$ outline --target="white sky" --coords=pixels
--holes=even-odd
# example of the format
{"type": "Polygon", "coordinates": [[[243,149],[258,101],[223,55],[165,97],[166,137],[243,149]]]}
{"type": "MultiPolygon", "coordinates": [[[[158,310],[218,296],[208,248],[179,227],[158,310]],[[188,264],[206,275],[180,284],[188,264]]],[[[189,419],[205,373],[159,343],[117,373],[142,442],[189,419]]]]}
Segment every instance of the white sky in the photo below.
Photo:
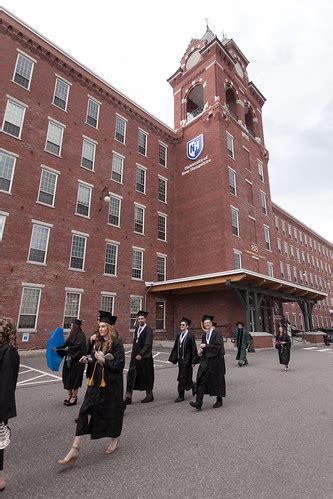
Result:
{"type": "Polygon", "coordinates": [[[278,2],[270,0],[234,0],[227,2],[220,0],[119,1],[101,0],[90,1],[3,0],[1,5],[168,125],[173,127],[173,100],[171,88],[165,80],[179,67],[180,60],[192,37],[200,38],[207,28],[204,20],[208,17],[210,29],[220,37],[224,31],[228,38],[233,38],[250,62],[248,69],[249,76],[266,98],[263,115],[266,146],[270,153],[269,166],[272,200],[329,240],[333,241],[333,139],[333,2],[329,0],[282,0],[278,2]]]}

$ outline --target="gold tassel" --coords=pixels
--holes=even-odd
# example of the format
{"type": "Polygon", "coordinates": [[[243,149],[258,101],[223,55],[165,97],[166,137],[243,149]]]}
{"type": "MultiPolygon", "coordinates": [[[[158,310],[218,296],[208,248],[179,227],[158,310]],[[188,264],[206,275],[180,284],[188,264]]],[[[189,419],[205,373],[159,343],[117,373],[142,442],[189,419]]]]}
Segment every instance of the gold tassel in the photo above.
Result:
{"type": "Polygon", "coordinates": [[[106,383],[104,377],[104,366],[102,369],[102,377],[100,385],[100,387],[105,387],[106,385],[106,383]]]}
{"type": "MultiPolygon", "coordinates": [[[[96,368],[97,363],[95,363],[94,369],[91,378],[88,379],[87,386],[94,386],[94,376],[96,368]]],[[[104,366],[102,369],[102,378],[99,386],[102,387],[106,387],[106,384],[104,376],[104,366]]]]}

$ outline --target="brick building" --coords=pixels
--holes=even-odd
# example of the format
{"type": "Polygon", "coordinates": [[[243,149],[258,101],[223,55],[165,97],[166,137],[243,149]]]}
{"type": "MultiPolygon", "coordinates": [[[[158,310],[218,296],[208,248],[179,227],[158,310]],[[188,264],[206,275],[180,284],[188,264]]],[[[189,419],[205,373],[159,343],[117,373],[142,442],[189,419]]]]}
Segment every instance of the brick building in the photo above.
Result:
{"type": "Polygon", "coordinates": [[[183,57],[179,68],[168,80],[174,91],[175,129],[171,129],[12,15],[0,9],[0,55],[3,69],[0,76],[0,232],[1,270],[5,283],[1,295],[2,314],[14,317],[27,347],[43,347],[50,330],[59,325],[67,329],[75,315],[84,318],[86,332],[94,329],[97,309],[111,310],[118,318],[118,328],[124,338],[129,339],[136,311],[147,307],[151,323],[161,338],[172,338],[180,316],[190,316],[197,328],[203,313],[214,313],[219,324],[229,328],[237,319],[244,319],[252,330],[273,332],[286,304],[290,318],[299,326],[301,313],[304,327],[312,329],[312,316],[316,327],[330,324],[330,305],[332,245],[271,202],[267,164],[268,154],[264,144],[262,110],[265,99],[246,73],[248,61],[232,39],[219,40],[208,28],[201,40],[192,40],[183,57]],[[293,243],[294,261],[288,231],[289,224],[299,239],[293,243]],[[297,280],[293,276],[293,266],[297,271],[297,280]]]}

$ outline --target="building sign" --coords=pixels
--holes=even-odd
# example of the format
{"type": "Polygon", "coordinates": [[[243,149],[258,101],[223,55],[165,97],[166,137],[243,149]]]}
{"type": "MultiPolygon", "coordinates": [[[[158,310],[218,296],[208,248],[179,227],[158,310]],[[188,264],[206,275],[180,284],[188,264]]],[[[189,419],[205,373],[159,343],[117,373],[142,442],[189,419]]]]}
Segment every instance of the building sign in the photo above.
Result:
{"type": "Polygon", "coordinates": [[[187,165],[183,168],[182,175],[183,176],[190,173],[191,172],[201,168],[203,166],[211,162],[212,160],[207,155],[192,163],[191,163],[187,165]]]}
{"type": "Polygon", "coordinates": [[[196,160],[201,153],[202,152],[204,143],[203,138],[203,134],[201,134],[186,143],[186,151],[188,159],[192,160],[192,161],[196,160]]]}
{"type": "Polygon", "coordinates": [[[29,341],[29,337],[30,333],[23,333],[22,336],[22,342],[27,342],[29,341]]]}

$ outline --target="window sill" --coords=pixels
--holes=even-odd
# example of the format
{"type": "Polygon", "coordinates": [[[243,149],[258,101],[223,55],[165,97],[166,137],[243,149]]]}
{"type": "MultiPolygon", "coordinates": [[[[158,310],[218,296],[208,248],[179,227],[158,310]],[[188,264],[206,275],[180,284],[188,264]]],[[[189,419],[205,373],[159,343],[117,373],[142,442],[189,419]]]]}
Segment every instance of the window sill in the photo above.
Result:
{"type": "Polygon", "coordinates": [[[157,238],[158,241],[166,243],[169,241],[165,240],[164,240],[157,238]]]}
{"type": "Polygon", "coordinates": [[[31,333],[37,333],[37,329],[35,328],[31,329],[27,328],[17,328],[17,332],[24,333],[24,332],[31,333]]]}
{"type": "Polygon", "coordinates": [[[117,274],[111,274],[103,273],[102,275],[106,277],[117,277],[117,274]]]}
{"type": "Polygon", "coordinates": [[[79,213],[75,213],[75,216],[78,216],[82,218],[89,219],[89,220],[91,219],[90,215],[87,216],[79,213]]]}
{"type": "Polygon", "coordinates": [[[87,171],[94,173],[95,173],[95,169],[93,169],[95,168],[91,169],[81,164],[80,167],[87,171]]]}
{"type": "Polygon", "coordinates": [[[114,136],[114,140],[118,143],[123,145],[126,146],[126,142],[124,141],[125,142],[120,141],[115,137],[114,136]]]}
{"type": "Polygon", "coordinates": [[[78,269],[69,267],[68,270],[79,272],[85,273],[84,272],[86,271],[83,269],[78,269]]]}
{"type": "Polygon", "coordinates": [[[143,278],[136,278],[132,277],[130,278],[134,281],[142,282],[143,280],[143,278]]]}
{"type": "Polygon", "coordinates": [[[17,82],[13,79],[10,81],[19,87],[29,92],[30,92],[30,87],[31,81],[30,79],[29,86],[28,88],[27,88],[17,82]]]}
{"type": "Polygon", "coordinates": [[[21,132],[19,137],[18,137],[7,132],[3,130],[1,130],[2,133],[8,136],[16,139],[17,140],[21,140],[19,141],[23,140],[21,138],[21,132]]]}
{"type": "Polygon", "coordinates": [[[237,238],[239,239],[242,237],[240,235],[232,234],[232,236],[237,238]]]}
{"type": "Polygon", "coordinates": [[[139,232],[133,231],[134,234],[142,236],[145,236],[145,233],[141,233],[139,232]]]}
{"type": "Polygon", "coordinates": [[[66,106],[66,109],[64,109],[59,106],[57,106],[54,102],[50,103],[56,108],[68,114],[67,108],[67,104],[66,106]]]}
{"type": "Polygon", "coordinates": [[[137,189],[134,191],[140,194],[145,195],[146,195],[146,194],[145,190],[144,192],[137,189]]]}
{"type": "Polygon", "coordinates": [[[61,159],[61,155],[59,153],[59,155],[50,151],[49,151],[45,148],[44,147],[44,152],[48,152],[47,153],[52,155],[53,156],[57,157],[61,159]]]}
{"type": "Polygon", "coordinates": [[[45,267],[48,265],[45,263],[39,262],[29,261],[30,260],[26,261],[26,263],[39,266],[43,266],[45,267]]]}
{"type": "Polygon", "coordinates": [[[111,177],[110,181],[111,179],[111,181],[116,183],[120,185],[124,185],[125,184],[121,181],[116,180],[111,177]]]}
{"type": "Polygon", "coordinates": [[[147,158],[147,154],[144,154],[139,151],[137,151],[138,154],[143,157],[147,158]]]}
{"type": "Polygon", "coordinates": [[[55,207],[54,205],[50,205],[46,203],[41,202],[37,200],[36,203],[37,204],[48,207],[54,209],[55,207]]]}
{"type": "Polygon", "coordinates": [[[85,124],[94,129],[98,131],[99,131],[98,127],[96,125],[96,127],[93,125],[92,125],[86,121],[85,120],[85,124]]]}
{"type": "Polygon", "coordinates": [[[110,223],[108,223],[106,224],[112,227],[119,228],[120,230],[121,226],[119,224],[118,226],[110,223]]]}
{"type": "Polygon", "coordinates": [[[7,194],[7,195],[11,195],[13,194],[9,191],[1,190],[0,188],[0,193],[7,194]]]}

